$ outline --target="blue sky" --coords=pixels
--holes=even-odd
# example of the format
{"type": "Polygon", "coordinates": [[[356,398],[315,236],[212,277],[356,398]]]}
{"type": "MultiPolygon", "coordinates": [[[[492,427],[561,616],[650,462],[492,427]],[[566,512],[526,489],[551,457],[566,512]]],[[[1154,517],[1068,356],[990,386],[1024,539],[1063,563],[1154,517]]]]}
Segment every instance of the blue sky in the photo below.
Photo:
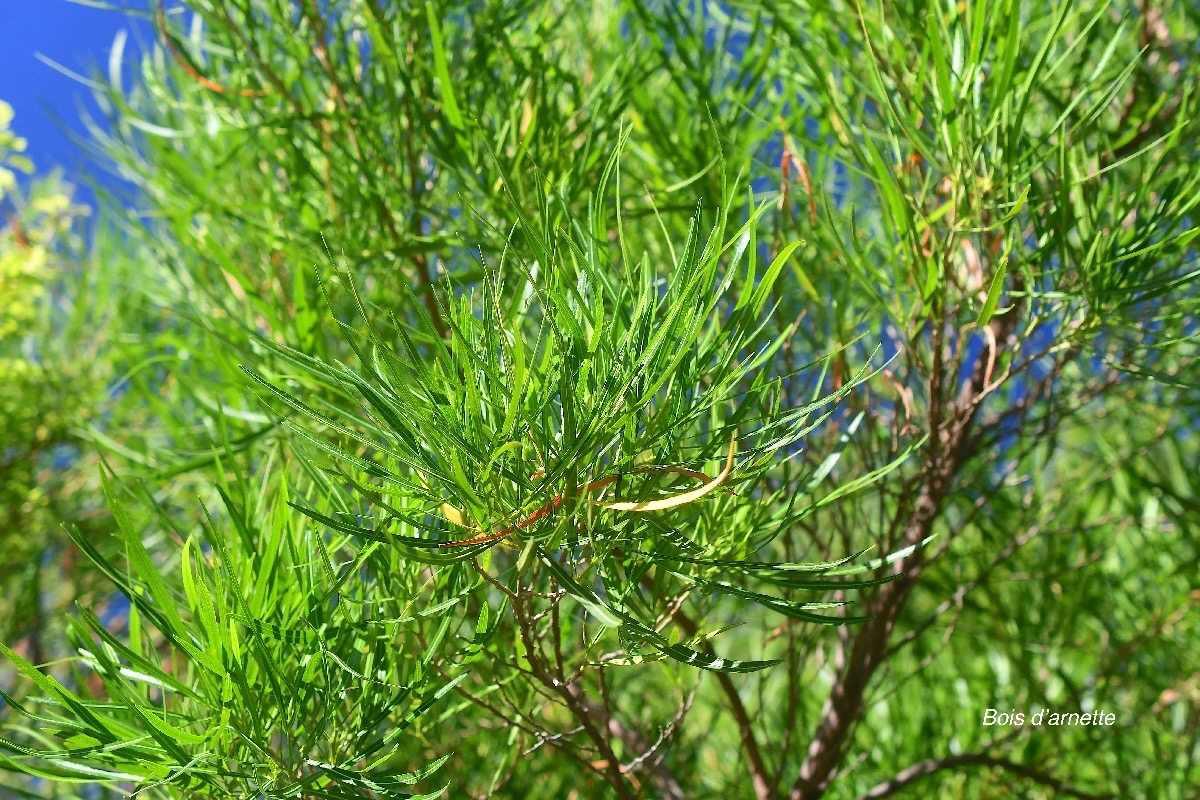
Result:
{"type": "MultiPolygon", "coordinates": [[[[118,30],[134,28],[134,21],[120,13],[64,0],[0,0],[0,98],[12,105],[15,111],[14,130],[29,141],[28,152],[40,173],[61,166],[71,180],[82,185],[87,157],[63,130],[64,126],[82,136],[84,129],[79,117],[81,105],[96,112],[87,88],[38,59],[39,53],[78,73],[89,75],[93,68],[105,69],[111,44],[118,30]]],[[[109,4],[144,9],[149,5],[143,0],[109,0],[109,4]]],[[[143,42],[153,31],[143,20],[137,23],[143,42]]],[[[87,172],[103,182],[107,176],[93,168],[87,172]]],[[[81,199],[90,200],[90,193],[81,186],[81,199]]],[[[130,46],[138,40],[138,35],[131,35],[130,46]]]]}

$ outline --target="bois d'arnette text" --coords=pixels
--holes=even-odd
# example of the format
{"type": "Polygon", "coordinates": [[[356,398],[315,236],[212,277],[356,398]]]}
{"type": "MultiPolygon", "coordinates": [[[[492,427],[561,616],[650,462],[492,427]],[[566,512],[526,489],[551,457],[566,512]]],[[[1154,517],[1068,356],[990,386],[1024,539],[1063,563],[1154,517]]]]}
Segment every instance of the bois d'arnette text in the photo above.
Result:
{"type": "Polygon", "coordinates": [[[1044,709],[1029,713],[1013,710],[1005,712],[990,708],[983,713],[983,726],[997,726],[1016,727],[1028,725],[1036,727],[1041,726],[1060,726],[1064,727],[1075,726],[1111,726],[1115,724],[1116,714],[1100,710],[1089,712],[1077,712],[1063,713],[1044,709]]]}

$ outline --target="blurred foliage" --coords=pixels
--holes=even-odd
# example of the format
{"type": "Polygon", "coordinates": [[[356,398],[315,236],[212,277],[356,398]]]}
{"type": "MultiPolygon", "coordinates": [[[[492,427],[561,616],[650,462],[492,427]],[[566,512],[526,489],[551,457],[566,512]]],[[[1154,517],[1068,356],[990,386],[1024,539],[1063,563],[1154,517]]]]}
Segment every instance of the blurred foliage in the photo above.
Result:
{"type": "MultiPolygon", "coordinates": [[[[56,529],[63,517],[79,511],[83,505],[70,497],[84,477],[68,468],[78,440],[71,429],[91,414],[96,402],[91,365],[73,355],[62,359],[54,340],[65,327],[64,310],[54,304],[54,288],[82,245],[77,222],[88,210],[70,202],[70,190],[57,175],[35,180],[26,193],[19,190],[10,173],[0,171],[0,198],[13,207],[0,237],[0,393],[0,544],[8,564],[0,581],[0,632],[7,643],[32,635],[33,651],[43,656],[38,629],[48,624],[43,612],[42,593],[53,598],[47,611],[60,615],[71,592],[72,570],[55,574],[42,563],[61,539],[56,529]]],[[[8,132],[11,108],[0,103],[0,161],[27,169],[31,165],[18,159],[25,142],[8,132]]]]}

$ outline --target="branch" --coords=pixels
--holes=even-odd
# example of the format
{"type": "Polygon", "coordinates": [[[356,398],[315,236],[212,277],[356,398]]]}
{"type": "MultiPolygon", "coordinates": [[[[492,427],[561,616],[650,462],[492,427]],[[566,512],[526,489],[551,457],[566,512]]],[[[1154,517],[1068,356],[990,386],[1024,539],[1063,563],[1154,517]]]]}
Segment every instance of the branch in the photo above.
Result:
{"type": "Polygon", "coordinates": [[[10,211],[6,211],[6,217],[9,223],[14,239],[21,250],[29,250],[31,246],[30,240],[20,219],[16,214],[10,211]]]}
{"type": "MultiPolygon", "coordinates": [[[[158,0],[155,12],[155,18],[156,26],[165,47],[173,59],[193,81],[212,92],[220,94],[231,94],[229,87],[208,78],[197,69],[177,46],[169,31],[166,19],[165,0],[158,0]]],[[[231,93],[242,97],[266,97],[269,93],[263,90],[241,89],[231,93]]]]}
{"type": "MultiPolygon", "coordinates": [[[[410,200],[412,206],[409,224],[410,232],[414,237],[420,237],[422,233],[422,216],[421,212],[422,184],[420,165],[413,144],[415,121],[413,114],[410,89],[406,85],[403,99],[407,128],[404,143],[408,172],[410,200]]],[[[434,273],[426,255],[421,252],[415,252],[412,257],[413,262],[416,267],[423,282],[422,293],[430,320],[441,337],[450,338],[450,331],[442,317],[434,287],[434,273]]],[[[398,245],[402,243],[389,217],[388,222],[389,230],[398,245]]],[[[413,47],[410,39],[408,49],[408,60],[410,65],[413,58],[413,47]]]]}
{"type": "MultiPolygon", "coordinates": [[[[624,726],[613,713],[605,689],[603,671],[598,674],[603,702],[597,702],[587,697],[574,678],[567,680],[564,671],[565,661],[561,646],[562,637],[559,615],[559,597],[551,604],[551,630],[550,634],[555,660],[553,667],[556,678],[576,699],[587,713],[600,720],[612,736],[620,740],[628,751],[643,753],[630,763],[618,766],[622,774],[631,775],[650,759],[658,748],[671,736],[691,705],[691,696],[686,700],[679,714],[664,730],[657,741],[651,746],[636,730],[624,726]]],[[[659,791],[663,800],[684,800],[685,796],[680,784],[660,757],[647,763],[647,770],[650,780],[659,791]]]]}
{"type": "Polygon", "coordinates": [[[1060,796],[1075,798],[1079,800],[1115,800],[1115,795],[1089,793],[1069,786],[1064,781],[1030,766],[1017,763],[1005,758],[991,756],[984,753],[971,753],[920,762],[904,770],[891,779],[877,785],[859,797],[859,800],[878,800],[892,795],[920,780],[941,771],[961,767],[980,767],[1001,769],[1052,789],[1060,796]]]}
{"type": "MultiPolygon", "coordinates": [[[[752,722],[738,691],[729,675],[724,672],[713,672],[728,701],[731,713],[737,725],[742,746],[747,755],[752,783],[757,800],[771,800],[773,794],[771,782],[753,729],[752,722]]],[[[694,637],[698,631],[698,626],[679,609],[672,615],[688,637],[694,637]]],[[[711,647],[707,642],[699,645],[700,649],[711,653],[711,647]]]]}
{"type": "Polygon", "coordinates": [[[523,588],[519,583],[511,604],[532,674],[546,687],[560,696],[564,704],[576,718],[601,755],[601,762],[590,764],[591,768],[603,775],[621,800],[634,800],[634,794],[620,768],[620,764],[613,751],[609,740],[602,732],[581,699],[581,693],[575,685],[564,682],[558,675],[554,674],[544,658],[537,635],[532,629],[530,620],[526,610],[523,588]]]}
{"type": "Polygon", "coordinates": [[[1035,525],[1009,542],[993,560],[987,565],[972,579],[957,586],[951,596],[942,601],[926,619],[913,628],[887,650],[886,657],[890,658],[901,649],[910,644],[932,627],[941,616],[954,607],[961,607],[965,596],[971,591],[979,586],[997,569],[1016,553],[1020,549],[1042,533],[1040,526],[1035,525]]]}
{"type": "MultiPolygon", "coordinates": [[[[1163,19],[1161,10],[1153,5],[1150,0],[1142,0],[1140,43],[1147,53],[1145,64],[1152,66],[1159,61],[1159,51],[1167,51],[1174,58],[1167,68],[1173,80],[1177,80],[1181,69],[1181,59],[1176,51],[1168,29],[1163,19]]],[[[1132,136],[1114,150],[1109,158],[1104,160],[1103,165],[1108,166],[1135,154],[1173,122],[1182,104],[1183,95],[1181,90],[1153,117],[1142,122],[1132,136]]],[[[1128,124],[1138,97],[1137,89],[1131,89],[1127,98],[1118,125],[1118,132],[1128,124]]]]}
{"type": "MultiPolygon", "coordinates": [[[[603,766],[606,770],[612,763],[622,775],[631,775],[650,759],[654,752],[673,731],[670,725],[656,743],[651,744],[635,730],[627,728],[599,703],[586,697],[577,683],[566,683],[565,688],[577,705],[568,707],[600,720],[602,725],[631,752],[641,752],[640,756],[624,766],[618,762],[605,762],[603,766]]],[[[662,760],[649,762],[646,772],[650,781],[658,790],[663,800],[684,800],[685,795],[681,786],[662,760]]],[[[581,717],[581,727],[587,728],[581,717]]]]}
{"type": "MultiPolygon", "coordinates": [[[[870,607],[870,614],[851,641],[838,648],[835,660],[836,678],[832,686],[807,755],[788,796],[789,800],[815,800],[822,796],[835,775],[854,728],[863,711],[865,692],[876,670],[887,660],[890,636],[908,598],[924,567],[925,552],[919,545],[929,537],[958,471],[972,455],[970,444],[978,410],[990,390],[989,376],[998,353],[977,356],[970,377],[956,397],[944,397],[955,389],[943,351],[943,321],[934,320],[932,360],[928,383],[930,437],[920,476],[920,488],[903,529],[899,547],[914,547],[914,553],[897,564],[898,579],[881,587],[870,607]]],[[[1013,278],[1014,305],[989,321],[989,340],[1011,349],[1024,294],[1023,281],[1018,273],[1013,278]]]]}

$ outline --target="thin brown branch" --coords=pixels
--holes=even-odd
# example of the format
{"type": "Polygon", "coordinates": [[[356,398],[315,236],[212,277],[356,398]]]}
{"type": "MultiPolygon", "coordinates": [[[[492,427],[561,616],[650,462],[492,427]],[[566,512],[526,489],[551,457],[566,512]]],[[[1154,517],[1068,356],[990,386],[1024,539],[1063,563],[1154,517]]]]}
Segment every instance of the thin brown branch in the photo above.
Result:
{"type": "Polygon", "coordinates": [[[877,785],[860,796],[858,800],[878,800],[888,797],[921,780],[942,771],[966,767],[980,767],[996,769],[1008,772],[1054,790],[1057,796],[1075,798],[1079,800],[1115,800],[1116,795],[1090,793],[1070,786],[1063,780],[1033,767],[983,753],[969,753],[937,759],[930,759],[918,763],[904,770],[891,779],[877,785]]]}
{"type": "MultiPolygon", "coordinates": [[[[1139,41],[1146,54],[1144,64],[1148,67],[1155,67],[1164,51],[1170,53],[1173,59],[1168,68],[1171,78],[1176,80],[1181,70],[1181,62],[1160,9],[1150,0],[1142,0],[1140,10],[1141,23],[1139,41]]],[[[1182,104],[1183,90],[1177,92],[1152,118],[1142,121],[1133,135],[1112,151],[1111,155],[1103,161],[1105,167],[1135,154],[1154,139],[1163,135],[1166,129],[1174,120],[1182,104]]],[[[1126,97],[1117,128],[1118,136],[1128,125],[1139,96],[1138,88],[1132,88],[1126,97]]]]}
{"type": "MultiPolygon", "coordinates": [[[[899,548],[915,548],[911,555],[899,562],[894,571],[901,577],[881,587],[868,604],[869,617],[850,639],[841,641],[833,659],[837,676],[824,705],[818,726],[799,774],[788,795],[789,800],[814,800],[821,797],[833,780],[863,709],[865,693],[876,671],[886,662],[891,633],[924,567],[926,555],[920,545],[930,536],[958,472],[971,456],[970,446],[976,415],[989,388],[989,374],[994,367],[996,353],[975,358],[971,374],[960,392],[955,392],[954,365],[946,363],[944,299],[935,295],[933,306],[931,357],[927,381],[929,440],[921,466],[916,500],[909,506],[899,542],[888,542],[899,548]]],[[[991,337],[1001,347],[1009,347],[1022,309],[1024,288],[1020,274],[1013,275],[1013,305],[990,321],[991,337]]]]}
{"type": "MultiPolygon", "coordinates": [[[[407,163],[410,201],[411,206],[408,232],[416,238],[422,235],[421,201],[423,190],[420,165],[414,146],[414,120],[410,88],[406,85],[403,100],[403,105],[407,129],[404,137],[405,159],[407,163]]],[[[441,337],[446,338],[450,335],[449,328],[444,321],[438,304],[434,286],[434,274],[426,254],[422,252],[415,252],[411,258],[423,282],[421,292],[429,318],[441,337]]],[[[407,60],[410,70],[415,57],[414,44],[409,40],[407,60]]],[[[394,239],[400,239],[389,219],[388,224],[394,239]]]]}
{"type": "MultiPolygon", "coordinates": [[[[738,728],[742,748],[746,754],[750,771],[752,784],[757,800],[769,800],[774,796],[768,771],[755,735],[752,722],[738,691],[729,674],[722,672],[713,673],[728,702],[730,711],[738,728]]],[[[698,625],[680,610],[675,610],[674,619],[687,636],[694,637],[698,631],[698,625]]],[[[711,653],[711,646],[706,642],[698,646],[701,650],[711,653]]]]}
{"type": "Polygon", "coordinates": [[[523,592],[519,585],[512,603],[513,612],[532,672],[541,683],[560,697],[599,752],[602,759],[589,765],[603,775],[618,797],[624,800],[634,800],[635,796],[608,739],[597,725],[592,715],[580,698],[581,693],[577,685],[560,680],[550,668],[539,645],[541,640],[534,631],[526,606],[523,592]]]}
{"type": "Polygon", "coordinates": [[[9,210],[6,214],[14,239],[19,248],[23,250],[28,250],[32,246],[20,218],[14,213],[9,210]]]}
{"type": "Polygon", "coordinates": [[[205,76],[197,69],[178,47],[170,33],[166,20],[165,0],[158,0],[155,15],[156,26],[161,39],[168,52],[172,58],[192,80],[208,90],[218,94],[231,94],[243,97],[266,97],[269,93],[264,90],[244,89],[232,90],[228,87],[205,76]]]}

